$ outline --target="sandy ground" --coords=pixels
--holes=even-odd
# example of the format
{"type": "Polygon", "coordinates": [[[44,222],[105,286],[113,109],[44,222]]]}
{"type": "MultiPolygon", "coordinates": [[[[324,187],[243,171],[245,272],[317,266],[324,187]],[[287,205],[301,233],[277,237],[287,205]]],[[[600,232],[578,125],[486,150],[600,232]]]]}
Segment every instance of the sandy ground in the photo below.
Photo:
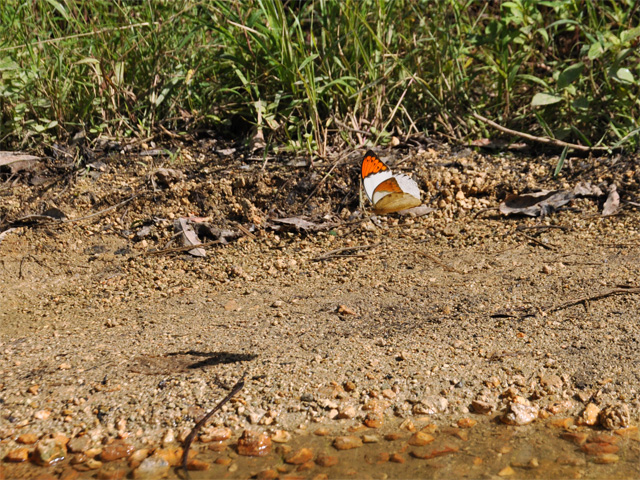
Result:
{"type": "MultiPolygon", "coordinates": [[[[578,160],[558,180],[550,177],[555,160],[430,150],[394,156],[417,179],[433,212],[423,217],[372,217],[358,208],[358,152],[346,159],[323,181],[333,162],[316,165],[315,169],[261,163],[184,151],[171,161],[153,156],[105,156],[101,168],[59,172],[50,167],[2,186],[1,230],[17,227],[0,242],[0,456],[21,446],[15,440],[25,431],[41,436],[59,431],[68,438],[87,437],[94,446],[122,440],[137,447],[159,444],[170,430],[180,439],[247,371],[245,388],[210,423],[230,427],[235,440],[244,429],[298,434],[325,426],[336,435],[377,415],[390,430],[407,421],[450,425],[462,418],[479,418],[493,433],[481,435],[485,445],[497,429],[527,428],[502,425],[499,420],[513,403],[524,402],[537,413],[536,426],[557,417],[578,420],[587,405],[613,408],[611,429],[637,424],[639,408],[640,336],[640,218],[636,206],[640,176],[638,158],[578,160]],[[617,185],[622,197],[621,213],[601,218],[602,199],[584,198],[544,218],[504,217],[494,209],[507,192],[572,187],[580,180],[617,185]],[[175,219],[192,215],[241,235],[225,245],[210,245],[203,259],[181,252],[149,253],[172,245],[175,219]],[[274,231],[272,219],[299,215],[315,223],[318,231],[274,231]],[[74,222],[15,219],[57,207],[72,221],[128,200],[117,208],[74,222]],[[183,176],[161,183],[153,173],[161,166],[179,170],[183,176]],[[487,417],[474,412],[474,400],[492,409],[487,417]]],[[[609,470],[594,470],[589,460],[569,467],[586,477],[639,475],[637,430],[609,470]]],[[[498,473],[498,465],[487,465],[471,477],[498,473]]],[[[15,467],[5,462],[5,475],[10,479],[15,467]]],[[[392,477],[418,474],[407,470],[392,477]]]]}

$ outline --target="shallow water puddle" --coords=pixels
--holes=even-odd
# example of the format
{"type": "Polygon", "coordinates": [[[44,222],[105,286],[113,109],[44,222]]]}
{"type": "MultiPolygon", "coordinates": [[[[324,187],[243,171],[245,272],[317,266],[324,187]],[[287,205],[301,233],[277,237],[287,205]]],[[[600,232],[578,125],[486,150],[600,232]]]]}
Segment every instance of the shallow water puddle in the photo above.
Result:
{"type": "MultiPolygon", "coordinates": [[[[355,478],[385,479],[390,478],[477,478],[484,477],[530,479],[563,478],[588,479],[640,479],[640,437],[636,426],[613,432],[587,427],[567,429],[546,425],[506,426],[485,418],[470,428],[404,423],[393,428],[375,429],[353,427],[343,432],[330,432],[326,427],[318,426],[296,434],[288,443],[267,442],[271,446],[262,450],[269,453],[257,457],[239,455],[237,435],[227,443],[195,443],[193,447],[198,462],[192,466],[205,470],[189,472],[192,479],[219,478],[300,479],[355,478]],[[337,445],[354,448],[338,450],[337,445]]],[[[149,477],[131,468],[133,455],[127,460],[76,463],[77,455],[69,456],[55,466],[37,467],[29,463],[16,464],[4,463],[0,469],[0,478],[56,478],[68,480],[79,478],[117,479],[122,478],[158,478],[166,474],[170,478],[185,478],[183,471],[167,463],[178,464],[181,449],[169,447],[158,453],[168,461],[150,462],[149,477]]]]}

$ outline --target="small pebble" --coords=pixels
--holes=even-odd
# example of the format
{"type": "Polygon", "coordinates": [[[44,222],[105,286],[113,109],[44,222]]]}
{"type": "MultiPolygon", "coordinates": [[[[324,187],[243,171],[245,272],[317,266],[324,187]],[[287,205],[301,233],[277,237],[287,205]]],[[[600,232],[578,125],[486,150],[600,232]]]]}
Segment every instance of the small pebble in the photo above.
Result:
{"type": "Polygon", "coordinates": [[[284,430],[276,430],[271,436],[271,440],[276,443],[286,443],[290,441],[292,437],[290,433],[284,430]]]}
{"type": "Polygon", "coordinates": [[[515,470],[510,466],[506,466],[508,467],[505,467],[498,472],[498,476],[502,477],[514,475],[515,474],[515,470]]]}
{"type": "Polygon", "coordinates": [[[587,443],[580,448],[589,455],[613,454],[619,452],[619,447],[615,445],[603,443],[587,443]]]}
{"type": "Polygon", "coordinates": [[[11,450],[7,453],[4,459],[5,461],[15,463],[19,463],[28,460],[29,456],[29,449],[24,447],[11,450]]]}
{"type": "Polygon", "coordinates": [[[66,447],[55,440],[56,439],[49,438],[47,439],[41,439],[36,445],[33,455],[34,462],[39,465],[44,466],[50,466],[64,459],[67,453],[66,447]]]}
{"type": "Polygon", "coordinates": [[[74,453],[79,453],[86,452],[89,448],[91,444],[91,439],[85,435],[80,437],[76,437],[70,440],[67,446],[69,450],[74,453]]]}
{"type": "Polygon", "coordinates": [[[76,453],[71,457],[70,462],[71,465],[76,465],[84,463],[89,460],[90,457],[83,453],[76,453]]]}
{"type": "Polygon", "coordinates": [[[336,309],[339,314],[356,316],[357,312],[353,309],[345,305],[341,305],[336,309]]]}
{"type": "Polygon", "coordinates": [[[43,420],[48,419],[51,414],[51,412],[52,411],[44,409],[46,410],[41,410],[34,413],[34,418],[39,420],[43,420]]]}
{"type": "Polygon", "coordinates": [[[337,456],[329,455],[321,454],[323,455],[317,455],[319,456],[315,459],[315,463],[323,467],[329,467],[337,465],[339,460],[337,456]]]}
{"type": "Polygon", "coordinates": [[[448,406],[448,401],[446,398],[439,396],[429,396],[424,398],[418,403],[414,405],[412,410],[414,415],[433,415],[444,412],[448,406]]]}
{"type": "Polygon", "coordinates": [[[354,382],[350,381],[346,381],[343,387],[346,392],[351,392],[355,390],[356,389],[356,385],[354,382]]]}
{"type": "Polygon", "coordinates": [[[582,432],[566,432],[561,434],[561,438],[569,441],[577,445],[582,445],[586,443],[589,434],[582,432]]]}
{"type": "Polygon", "coordinates": [[[137,468],[143,460],[149,456],[150,450],[146,448],[142,448],[135,451],[129,456],[128,461],[129,467],[133,469],[137,468]]]}
{"type": "Polygon", "coordinates": [[[16,440],[17,443],[30,445],[36,443],[38,439],[37,435],[33,433],[25,433],[20,435],[19,435],[16,440]]]}
{"type": "Polygon", "coordinates": [[[574,422],[573,418],[567,418],[569,417],[565,418],[554,419],[550,421],[550,425],[557,428],[562,428],[567,429],[571,428],[574,424],[574,422]]]}
{"type": "Polygon", "coordinates": [[[389,461],[390,457],[389,453],[385,452],[381,452],[375,455],[368,455],[370,454],[365,455],[365,461],[369,464],[380,464],[385,463],[389,461]]]}
{"type": "Polygon", "coordinates": [[[619,457],[616,455],[612,453],[607,453],[596,456],[593,460],[594,463],[603,464],[608,464],[615,463],[619,461],[619,457]]]}
{"type": "Polygon", "coordinates": [[[389,460],[390,462],[403,464],[406,460],[405,459],[401,454],[397,453],[394,453],[390,455],[389,460]]]}
{"type": "Polygon", "coordinates": [[[370,428],[380,428],[383,424],[383,415],[378,412],[369,412],[366,416],[364,422],[365,425],[370,428]]]}
{"type": "Polygon", "coordinates": [[[341,450],[347,450],[361,447],[363,444],[362,440],[358,437],[354,436],[340,436],[336,437],[333,443],[334,448],[341,450]]]}
{"type": "Polygon", "coordinates": [[[631,426],[624,428],[615,430],[614,433],[622,437],[631,437],[635,436],[639,441],[640,439],[639,437],[638,439],[638,427],[636,426],[631,426]]]}
{"type": "Polygon", "coordinates": [[[110,465],[104,465],[97,473],[97,478],[100,480],[120,480],[124,478],[127,474],[127,469],[119,467],[116,465],[112,464],[110,465]]]}
{"type": "Polygon", "coordinates": [[[428,444],[434,441],[436,439],[428,433],[422,431],[418,431],[411,436],[408,441],[409,445],[416,446],[423,446],[428,444]]]}
{"type": "Polygon", "coordinates": [[[591,426],[596,425],[600,411],[599,407],[592,403],[589,403],[581,414],[579,420],[579,424],[583,425],[587,425],[591,426]]]}
{"type": "Polygon", "coordinates": [[[93,458],[91,458],[88,460],[83,464],[87,469],[92,470],[96,470],[102,467],[103,463],[103,462],[100,461],[93,458]]]}
{"type": "Polygon", "coordinates": [[[155,456],[145,458],[141,463],[133,472],[133,478],[139,480],[152,480],[164,477],[168,475],[170,467],[169,463],[163,458],[155,456]]]}
{"type": "MultiPolygon", "coordinates": [[[[160,457],[167,461],[170,466],[178,466],[181,464],[183,453],[183,448],[164,448],[162,449],[156,449],[153,455],[160,457]]],[[[198,453],[192,450],[190,452],[190,456],[198,453]]]]}
{"type": "Polygon", "coordinates": [[[313,452],[308,448],[301,448],[301,449],[286,455],[284,461],[289,464],[298,465],[304,464],[313,458],[313,452]]]}
{"type": "Polygon", "coordinates": [[[501,418],[502,422],[509,425],[526,425],[531,423],[538,418],[539,408],[534,405],[525,405],[514,401],[509,404],[507,411],[501,418]]]}
{"type": "Polygon", "coordinates": [[[409,431],[410,432],[415,432],[416,430],[415,423],[414,425],[413,421],[407,418],[400,424],[399,429],[405,429],[409,431]]]}
{"type": "Polygon", "coordinates": [[[601,434],[594,434],[596,435],[592,435],[589,439],[589,443],[599,443],[612,444],[616,444],[620,441],[620,437],[617,437],[613,435],[601,434]]]}
{"type": "Polygon", "coordinates": [[[190,459],[187,464],[187,468],[188,470],[197,471],[204,471],[209,470],[210,466],[211,465],[207,462],[197,459],[190,459]]]}
{"type": "Polygon", "coordinates": [[[613,430],[623,428],[629,426],[630,422],[630,415],[628,406],[625,404],[617,404],[615,405],[609,405],[604,407],[600,412],[598,416],[598,420],[600,425],[609,430],[613,430]]]}
{"type": "Polygon", "coordinates": [[[425,452],[414,451],[410,452],[413,457],[421,459],[430,459],[435,457],[449,454],[458,452],[459,448],[455,446],[445,445],[443,447],[433,448],[425,452]]]}
{"type": "Polygon", "coordinates": [[[307,471],[314,469],[316,466],[312,459],[300,465],[296,468],[296,471],[300,472],[307,471]]]}
{"type": "Polygon", "coordinates": [[[270,438],[266,434],[248,430],[244,430],[239,440],[238,441],[237,450],[240,455],[247,456],[263,456],[268,455],[271,451],[271,447],[272,443],[270,438]]]}
{"type": "Polygon", "coordinates": [[[165,447],[175,442],[175,434],[173,430],[174,429],[168,429],[164,434],[161,442],[164,447],[165,447]]]}
{"type": "Polygon", "coordinates": [[[114,443],[104,447],[100,455],[100,460],[104,462],[108,462],[118,460],[127,457],[133,453],[135,449],[134,446],[126,443],[114,443]]]}
{"type": "Polygon", "coordinates": [[[494,405],[490,404],[490,403],[479,400],[473,400],[471,405],[474,412],[480,414],[487,414],[491,412],[494,408],[494,405]]]}
{"type": "Polygon", "coordinates": [[[227,440],[231,437],[232,432],[230,428],[226,427],[214,427],[203,430],[199,437],[200,442],[205,443],[214,442],[218,442],[222,441],[227,440]]]}
{"type": "Polygon", "coordinates": [[[477,423],[477,421],[473,419],[469,418],[461,418],[463,419],[459,419],[457,423],[458,427],[463,428],[473,428],[477,423]]]}
{"type": "Polygon", "coordinates": [[[357,411],[355,407],[350,405],[346,406],[339,410],[337,417],[339,419],[350,419],[355,417],[357,413],[357,411]]]}
{"type": "Polygon", "coordinates": [[[267,469],[259,472],[255,477],[258,480],[275,480],[279,478],[279,473],[277,470],[273,469],[267,469]]]}

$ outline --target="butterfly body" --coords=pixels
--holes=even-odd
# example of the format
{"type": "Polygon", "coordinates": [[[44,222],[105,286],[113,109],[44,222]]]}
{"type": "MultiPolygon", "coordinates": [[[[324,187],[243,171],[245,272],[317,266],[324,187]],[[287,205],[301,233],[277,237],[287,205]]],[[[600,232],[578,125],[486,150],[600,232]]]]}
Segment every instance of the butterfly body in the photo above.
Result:
{"type": "Polygon", "coordinates": [[[402,174],[393,174],[387,165],[379,159],[374,152],[368,151],[363,158],[361,170],[364,189],[372,204],[376,213],[381,214],[391,213],[415,207],[421,205],[420,192],[417,183],[409,176],[402,174]]]}

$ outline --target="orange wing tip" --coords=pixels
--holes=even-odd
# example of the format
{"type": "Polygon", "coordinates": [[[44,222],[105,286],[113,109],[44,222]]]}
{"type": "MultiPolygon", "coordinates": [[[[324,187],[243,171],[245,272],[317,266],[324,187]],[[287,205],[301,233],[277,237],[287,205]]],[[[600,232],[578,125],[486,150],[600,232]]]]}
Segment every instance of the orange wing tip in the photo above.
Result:
{"type": "Polygon", "coordinates": [[[362,178],[364,178],[370,175],[383,171],[388,170],[388,168],[372,150],[368,150],[365,155],[363,159],[361,168],[362,178]]]}

